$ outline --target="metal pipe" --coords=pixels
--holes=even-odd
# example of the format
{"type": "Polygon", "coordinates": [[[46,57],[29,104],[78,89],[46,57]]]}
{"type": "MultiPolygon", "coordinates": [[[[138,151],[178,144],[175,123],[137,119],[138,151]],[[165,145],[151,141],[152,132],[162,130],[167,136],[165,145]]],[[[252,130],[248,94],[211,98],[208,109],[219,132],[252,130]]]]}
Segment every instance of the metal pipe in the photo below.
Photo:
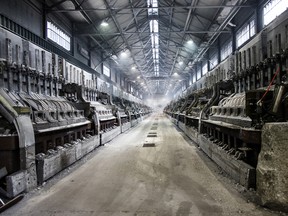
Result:
{"type": "Polygon", "coordinates": [[[277,91],[275,88],[275,96],[273,102],[272,112],[276,114],[278,112],[280,104],[281,104],[281,100],[285,90],[285,87],[282,83],[277,89],[277,91]]]}

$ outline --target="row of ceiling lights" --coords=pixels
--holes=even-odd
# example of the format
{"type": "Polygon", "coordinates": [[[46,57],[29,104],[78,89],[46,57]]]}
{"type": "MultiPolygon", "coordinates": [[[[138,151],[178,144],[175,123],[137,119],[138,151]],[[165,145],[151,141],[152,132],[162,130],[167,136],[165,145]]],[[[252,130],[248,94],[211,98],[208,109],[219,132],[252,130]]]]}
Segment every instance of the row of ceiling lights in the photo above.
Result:
{"type": "MultiPolygon", "coordinates": [[[[157,20],[150,20],[150,29],[152,45],[153,55],[154,70],[154,74],[155,76],[159,76],[159,28],[158,24],[159,25],[157,20]]],[[[158,15],[158,0],[147,0],[147,4],[151,6],[151,10],[149,7],[148,11],[148,15],[158,15]]],[[[101,23],[101,27],[105,27],[109,26],[108,22],[104,19],[101,23]]],[[[187,44],[187,48],[189,48],[189,46],[193,45],[193,41],[188,39],[187,44]]],[[[126,56],[126,54],[124,50],[121,54],[122,58],[126,56]]],[[[178,62],[180,66],[184,64],[182,60],[178,62]]],[[[136,70],[136,66],[132,66],[130,70],[136,70]]],[[[178,74],[176,71],[174,74],[176,77],[178,74]]],[[[141,79],[141,76],[138,76],[137,79],[141,79]]],[[[144,81],[139,84],[144,85],[144,81]]],[[[172,85],[170,82],[169,86],[171,87],[172,85]]],[[[145,89],[147,89],[147,86],[144,86],[145,89]]],[[[157,85],[159,85],[159,82],[157,82],[157,85]]]]}

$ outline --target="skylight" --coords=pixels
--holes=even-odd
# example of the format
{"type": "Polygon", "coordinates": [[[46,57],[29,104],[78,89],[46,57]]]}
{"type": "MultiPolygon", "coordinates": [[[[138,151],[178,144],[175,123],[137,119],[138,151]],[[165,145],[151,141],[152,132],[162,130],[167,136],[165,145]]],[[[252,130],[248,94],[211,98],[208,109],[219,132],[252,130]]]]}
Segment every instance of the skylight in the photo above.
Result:
{"type": "MultiPolygon", "coordinates": [[[[155,76],[159,76],[159,25],[158,20],[155,19],[151,19],[149,24],[150,26],[150,33],[152,48],[153,58],[154,68],[154,72],[155,76]]],[[[147,0],[147,4],[149,8],[148,11],[148,16],[152,16],[153,17],[158,16],[158,0],[147,0]]]]}

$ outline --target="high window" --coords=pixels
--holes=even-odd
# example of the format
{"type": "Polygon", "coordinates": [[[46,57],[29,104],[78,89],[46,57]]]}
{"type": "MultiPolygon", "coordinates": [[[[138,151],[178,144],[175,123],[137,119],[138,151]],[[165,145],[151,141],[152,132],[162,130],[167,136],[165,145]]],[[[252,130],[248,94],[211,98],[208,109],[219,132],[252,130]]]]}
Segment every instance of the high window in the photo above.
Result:
{"type": "Polygon", "coordinates": [[[206,62],[202,67],[202,74],[205,75],[208,71],[208,66],[206,62]]]}
{"type": "Polygon", "coordinates": [[[232,41],[231,41],[227,43],[222,46],[221,51],[221,61],[222,61],[228,57],[232,52],[232,41]]]}
{"type": "Polygon", "coordinates": [[[103,66],[103,74],[107,76],[108,77],[110,77],[110,68],[109,68],[104,65],[103,66]]]}
{"type": "Polygon", "coordinates": [[[197,79],[198,81],[201,77],[201,68],[198,68],[197,71],[197,79]]]}
{"type": "Polygon", "coordinates": [[[210,69],[211,69],[215,68],[218,64],[218,58],[216,54],[211,57],[209,63],[210,61],[210,69]]]}
{"type": "Polygon", "coordinates": [[[255,31],[255,21],[254,19],[252,20],[237,31],[236,36],[236,44],[237,48],[239,47],[247,41],[252,37],[254,36],[256,32],[255,31]]]}
{"type": "Polygon", "coordinates": [[[47,37],[51,40],[67,50],[70,51],[70,44],[71,38],[56,26],[52,23],[49,21],[47,21],[47,37]]]}
{"type": "Polygon", "coordinates": [[[184,83],[182,83],[182,92],[186,90],[186,84],[184,83]]]}
{"type": "Polygon", "coordinates": [[[286,0],[270,0],[265,6],[263,11],[264,19],[264,25],[266,25],[270,23],[272,21],[278,16],[286,10],[287,10],[288,6],[288,1],[286,0]]]}
{"type": "Polygon", "coordinates": [[[193,73],[192,78],[192,83],[195,83],[196,81],[196,75],[197,74],[193,73]]]}

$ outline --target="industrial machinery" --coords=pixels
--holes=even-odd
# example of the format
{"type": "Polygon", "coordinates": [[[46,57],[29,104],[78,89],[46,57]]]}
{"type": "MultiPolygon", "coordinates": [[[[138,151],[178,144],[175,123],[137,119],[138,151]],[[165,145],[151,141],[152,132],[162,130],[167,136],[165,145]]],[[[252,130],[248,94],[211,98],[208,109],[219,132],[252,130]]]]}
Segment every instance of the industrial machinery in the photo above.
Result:
{"type": "Polygon", "coordinates": [[[139,116],[136,109],[135,108],[132,102],[128,100],[123,98],[123,103],[126,108],[126,112],[127,112],[130,118],[131,126],[132,127],[133,127],[141,120],[138,118],[139,116]]]}
{"type": "Polygon", "coordinates": [[[191,91],[183,97],[169,104],[164,110],[179,127],[188,136],[213,160],[227,173],[239,183],[248,188],[255,187],[263,205],[286,208],[288,204],[287,187],[287,155],[287,133],[288,129],[287,118],[288,107],[287,103],[288,81],[288,56],[287,29],[288,21],[287,12],[277,18],[246,44],[208,73],[200,80],[204,83],[204,88],[191,91]]]}
{"type": "Polygon", "coordinates": [[[95,104],[93,105],[98,115],[98,117],[100,128],[101,143],[102,145],[106,143],[114,138],[121,133],[120,125],[121,120],[119,115],[117,115],[115,106],[113,106],[110,99],[110,95],[108,95],[108,94],[103,92],[98,95],[97,99],[98,104],[97,105],[95,104]]]}
{"type": "MultiPolygon", "coordinates": [[[[0,200],[3,196],[7,201],[23,192],[34,188],[75,162],[100,145],[108,142],[121,133],[130,128],[130,117],[126,114],[130,108],[139,106],[139,101],[126,101],[127,105],[122,102],[123,98],[119,97],[119,108],[111,100],[112,92],[104,91],[98,84],[108,83],[72,64],[61,57],[47,51],[15,35],[4,29],[0,28],[0,159],[0,200]]],[[[133,109],[131,113],[137,111],[133,109]]]]}
{"type": "Polygon", "coordinates": [[[140,116],[142,119],[143,120],[149,116],[148,113],[149,115],[152,111],[152,109],[148,106],[144,104],[138,103],[137,102],[139,109],[138,107],[140,116]]]}
{"type": "Polygon", "coordinates": [[[131,126],[131,117],[126,109],[125,105],[123,103],[122,97],[120,97],[120,91],[122,96],[123,94],[123,92],[118,90],[116,87],[113,87],[112,102],[113,103],[115,107],[115,111],[117,114],[120,121],[121,133],[122,133],[128,130],[131,126]]]}

